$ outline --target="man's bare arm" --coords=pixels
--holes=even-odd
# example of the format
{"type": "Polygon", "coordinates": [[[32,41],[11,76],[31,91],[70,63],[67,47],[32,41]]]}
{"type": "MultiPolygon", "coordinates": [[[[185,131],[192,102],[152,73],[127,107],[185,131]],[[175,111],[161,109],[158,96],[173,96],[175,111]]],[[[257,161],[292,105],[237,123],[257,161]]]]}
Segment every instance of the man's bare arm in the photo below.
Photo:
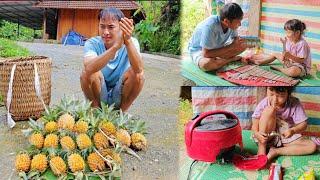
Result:
{"type": "Polygon", "coordinates": [[[128,56],[128,58],[130,62],[132,70],[136,73],[140,73],[143,72],[143,65],[141,56],[138,52],[134,45],[133,41],[130,39],[126,41],[125,44],[127,48],[128,56]]]}
{"type": "Polygon", "coordinates": [[[117,51],[117,49],[113,47],[112,47],[99,56],[94,57],[90,56],[85,58],[83,64],[84,62],[84,69],[89,76],[99,71],[112,59],[113,59],[117,51]]]}

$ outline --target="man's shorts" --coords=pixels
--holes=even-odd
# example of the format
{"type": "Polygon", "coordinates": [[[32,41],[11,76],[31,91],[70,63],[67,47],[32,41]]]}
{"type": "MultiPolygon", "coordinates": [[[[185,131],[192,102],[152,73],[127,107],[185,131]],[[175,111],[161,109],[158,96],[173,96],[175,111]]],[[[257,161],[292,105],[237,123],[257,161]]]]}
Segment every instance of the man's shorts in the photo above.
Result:
{"type": "Polygon", "coordinates": [[[294,62],[296,63],[292,63],[286,67],[289,67],[287,68],[294,66],[298,67],[299,69],[300,67],[301,73],[299,75],[299,77],[303,77],[307,75],[306,67],[299,63],[294,62]]]}
{"type": "Polygon", "coordinates": [[[108,88],[105,81],[104,77],[102,76],[103,78],[101,82],[101,86],[100,101],[101,101],[109,105],[110,107],[113,103],[116,109],[119,109],[121,104],[122,91],[123,85],[123,77],[121,77],[113,88],[108,88]]]}
{"type": "Polygon", "coordinates": [[[195,64],[199,67],[200,67],[199,64],[200,61],[203,57],[201,49],[200,51],[190,52],[191,58],[194,64],[195,64]]]}

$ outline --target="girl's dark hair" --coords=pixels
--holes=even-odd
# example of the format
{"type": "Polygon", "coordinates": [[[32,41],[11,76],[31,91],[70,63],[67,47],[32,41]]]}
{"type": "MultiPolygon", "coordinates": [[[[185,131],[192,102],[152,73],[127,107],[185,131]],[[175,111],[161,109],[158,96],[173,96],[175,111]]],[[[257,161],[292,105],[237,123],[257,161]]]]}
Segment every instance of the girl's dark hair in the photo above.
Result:
{"type": "Polygon", "coordinates": [[[241,8],[238,4],[234,3],[228,3],[227,5],[226,3],[220,11],[220,19],[222,22],[225,18],[231,21],[235,19],[241,19],[243,16],[243,12],[241,8]]]}
{"type": "Polygon", "coordinates": [[[290,30],[296,32],[296,31],[300,31],[301,33],[302,34],[306,28],[306,27],[305,23],[297,19],[292,19],[290,20],[289,20],[285,23],[284,28],[286,30],[290,30]]]}
{"type": "Polygon", "coordinates": [[[112,8],[106,8],[100,11],[98,18],[100,21],[100,19],[104,19],[106,17],[111,17],[112,19],[120,21],[120,19],[125,17],[122,11],[116,8],[110,7],[112,8]]]}
{"type": "Polygon", "coordinates": [[[294,87],[292,86],[270,86],[272,87],[267,87],[272,91],[278,93],[282,93],[287,92],[288,94],[288,96],[290,96],[294,89],[294,87]]]}

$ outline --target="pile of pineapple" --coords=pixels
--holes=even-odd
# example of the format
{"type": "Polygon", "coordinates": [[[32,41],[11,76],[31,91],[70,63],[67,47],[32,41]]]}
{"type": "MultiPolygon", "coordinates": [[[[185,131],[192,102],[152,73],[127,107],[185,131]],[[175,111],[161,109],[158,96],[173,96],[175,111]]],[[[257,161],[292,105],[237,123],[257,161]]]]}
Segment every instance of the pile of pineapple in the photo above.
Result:
{"type": "Polygon", "coordinates": [[[42,117],[35,121],[31,119],[29,122],[30,128],[23,132],[29,137],[29,141],[31,145],[28,149],[22,151],[16,156],[15,165],[20,177],[27,179],[46,177],[48,173],[60,178],[70,178],[81,179],[85,177],[99,177],[103,179],[107,177],[111,178],[119,176],[122,161],[120,156],[121,152],[126,152],[140,159],[138,155],[131,149],[138,150],[146,150],[147,146],[147,142],[145,136],[145,122],[130,119],[127,115],[118,110],[103,104],[100,109],[91,108],[89,102],[63,98],[59,104],[51,108],[46,109],[42,117]]]}

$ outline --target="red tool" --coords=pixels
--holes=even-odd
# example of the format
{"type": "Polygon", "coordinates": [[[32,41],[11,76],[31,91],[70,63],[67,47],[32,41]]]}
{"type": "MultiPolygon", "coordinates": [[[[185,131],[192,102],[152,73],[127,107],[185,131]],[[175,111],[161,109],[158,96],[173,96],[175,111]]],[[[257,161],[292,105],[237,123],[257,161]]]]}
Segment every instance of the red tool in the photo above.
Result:
{"type": "Polygon", "coordinates": [[[185,130],[185,142],[188,155],[193,159],[206,162],[210,162],[212,163],[216,161],[216,157],[225,149],[233,147],[237,144],[239,144],[242,150],[243,147],[242,140],[241,128],[239,120],[234,114],[226,111],[219,110],[216,110],[203,113],[198,116],[191,121],[187,123],[185,130]]]}
{"type": "Polygon", "coordinates": [[[233,158],[233,164],[238,168],[241,170],[257,170],[265,168],[266,165],[268,160],[266,155],[255,155],[246,157],[241,155],[234,155],[233,158]]]}

